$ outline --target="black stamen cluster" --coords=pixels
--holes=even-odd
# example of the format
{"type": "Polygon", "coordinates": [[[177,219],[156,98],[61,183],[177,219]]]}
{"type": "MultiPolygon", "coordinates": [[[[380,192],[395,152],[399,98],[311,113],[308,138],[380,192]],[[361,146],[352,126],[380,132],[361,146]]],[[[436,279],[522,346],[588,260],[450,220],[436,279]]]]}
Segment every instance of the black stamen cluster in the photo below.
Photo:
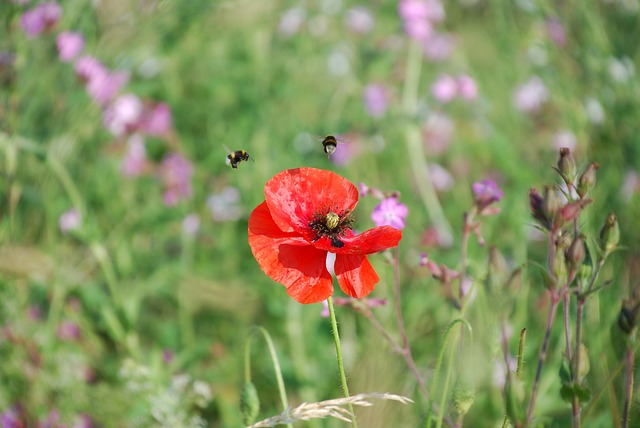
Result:
{"type": "Polygon", "coordinates": [[[317,235],[313,240],[314,242],[323,237],[328,237],[331,241],[332,247],[341,248],[345,245],[339,238],[345,235],[345,231],[352,228],[354,220],[350,210],[345,210],[338,212],[334,209],[330,208],[326,208],[313,214],[312,219],[309,223],[310,229],[317,235]],[[338,218],[337,223],[335,219],[336,215],[338,218]]]}

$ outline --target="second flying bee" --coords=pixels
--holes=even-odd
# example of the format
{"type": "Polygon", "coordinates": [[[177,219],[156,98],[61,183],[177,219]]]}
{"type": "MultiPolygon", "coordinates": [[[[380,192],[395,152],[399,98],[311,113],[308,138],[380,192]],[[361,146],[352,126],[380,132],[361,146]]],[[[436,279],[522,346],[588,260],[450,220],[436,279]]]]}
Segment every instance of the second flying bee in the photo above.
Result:
{"type": "Polygon", "coordinates": [[[240,162],[245,161],[252,159],[248,153],[244,150],[237,150],[229,153],[226,160],[226,164],[231,166],[233,169],[237,169],[240,162]]]}
{"type": "Polygon", "coordinates": [[[338,143],[336,139],[333,135],[328,135],[323,139],[322,143],[324,150],[324,151],[328,156],[329,159],[331,156],[335,151],[338,143]]]}

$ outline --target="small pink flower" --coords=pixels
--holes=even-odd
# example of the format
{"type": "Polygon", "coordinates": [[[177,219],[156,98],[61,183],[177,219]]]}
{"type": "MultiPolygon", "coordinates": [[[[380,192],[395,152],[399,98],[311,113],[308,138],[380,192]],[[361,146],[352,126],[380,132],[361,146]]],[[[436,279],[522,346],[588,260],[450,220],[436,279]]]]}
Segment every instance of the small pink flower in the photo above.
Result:
{"type": "Polygon", "coordinates": [[[449,146],[454,133],[455,127],[453,120],[450,117],[443,113],[436,112],[428,117],[427,121],[424,126],[423,131],[425,145],[430,155],[437,156],[445,152],[449,146]]]}
{"type": "Polygon", "coordinates": [[[306,19],[306,12],[304,8],[300,7],[294,7],[284,12],[280,20],[279,27],[279,31],[281,35],[287,36],[291,36],[299,32],[306,19]]]}
{"type": "Polygon", "coordinates": [[[434,97],[439,101],[443,103],[446,103],[452,100],[456,97],[458,89],[458,84],[455,78],[449,75],[440,75],[436,82],[432,85],[431,90],[434,97]]]}
{"type": "Polygon", "coordinates": [[[374,29],[375,22],[374,18],[371,12],[366,8],[362,6],[358,6],[350,8],[346,13],[345,21],[348,28],[357,33],[361,34],[365,34],[369,32],[374,29]]]}
{"type": "Polygon", "coordinates": [[[420,267],[426,267],[429,260],[426,252],[422,252],[420,256],[419,263],[420,267]]]}
{"type": "Polygon", "coordinates": [[[192,193],[191,179],[193,172],[193,168],[190,162],[180,154],[172,152],[163,159],[160,171],[162,181],[165,188],[164,199],[165,206],[175,206],[182,200],[190,197],[192,193]]]}
{"type": "Polygon", "coordinates": [[[406,218],[409,212],[408,207],[404,204],[400,203],[396,197],[390,197],[382,200],[374,209],[372,213],[371,218],[376,226],[390,226],[399,230],[405,229],[406,224],[406,218]]]}
{"type": "Polygon", "coordinates": [[[67,31],[59,34],[56,39],[56,44],[58,49],[60,62],[69,62],[76,58],[81,53],[84,48],[84,39],[80,33],[67,31]]]}
{"type": "Polygon", "coordinates": [[[361,197],[366,197],[369,192],[369,187],[363,182],[359,182],[357,188],[358,186],[359,193],[361,197]]]}
{"type": "Polygon", "coordinates": [[[20,19],[20,23],[23,29],[29,38],[33,38],[45,31],[50,29],[56,25],[62,14],[62,7],[56,2],[52,1],[43,3],[23,13],[20,19]]]}
{"type": "Polygon", "coordinates": [[[93,79],[96,76],[100,74],[106,74],[108,71],[97,59],[89,55],[85,55],[77,60],[75,66],[75,70],[76,74],[80,79],[86,83],[93,79]]]}
{"type": "Polygon", "coordinates": [[[451,35],[443,33],[438,33],[434,32],[423,42],[423,51],[426,58],[432,61],[440,62],[448,58],[452,53],[455,43],[454,39],[451,35]]]}
{"type": "Polygon", "coordinates": [[[454,179],[450,172],[445,168],[439,164],[435,163],[428,163],[429,171],[429,175],[434,188],[436,191],[441,192],[447,191],[452,189],[454,184],[454,179]]]}
{"type": "Polygon", "coordinates": [[[386,112],[388,104],[388,96],[387,89],[383,85],[377,84],[371,84],[366,86],[364,92],[364,101],[365,107],[369,115],[375,118],[382,118],[386,112]]]}
{"type": "Polygon", "coordinates": [[[129,93],[120,96],[108,107],[104,110],[103,119],[104,125],[114,136],[119,137],[131,132],[137,127],[142,116],[143,110],[143,104],[137,95],[129,93]]]}
{"type": "Polygon", "coordinates": [[[195,236],[198,232],[200,228],[201,223],[200,218],[197,214],[191,213],[185,217],[182,223],[182,229],[184,234],[190,236],[195,236]]]}
{"type": "Polygon", "coordinates": [[[65,341],[75,341],[80,338],[81,331],[79,326],[74,322],[69,320],[65,320],[58,326],[57,333],[58,338],[65,341]]]}
{"type": "Polygon", "coordinates": [[[147,159],[145,146],[143,137],[139,134],[132,134],[127,142],[127,150],[121,162],[121,170],[122,174],[128,177],[135,177],[143,174],[147,166],[147,159]]]}
{"type": "Polygon", "coordinates": [[[481,212],[488,206],[503,199],[504,194],[497,184],[494,180],[487,179],[477,182],[473,182],[472,189],[474,196],[474,202],[479,212],[481,212]]]}
{"type": "Polygon", "coordinates": [[[167,134],[172,128],[172,115],[169,106],[165,103],[158,103],[145,113],[141,125],[142,132],[150,136],[162,136],[167,134]]]}
{"type": "Polygon", "coordinates": [[[557,150],[566,147],[573,151],[576,149],[577,143],[577,137],[572,131],[564,129],[557,132],[552,136],[553,147],[557,150]]]}
{"type": "Polygon", "coordinates": [[[78,210],[73,208],[61,215],[59,221],[59,227],[62,233],[65,234],[72,230],[76,230],[80,227],[82,222],[82,218],[78,210]]]}
{"type": "Polygon", "coordinates": [[[561,22],[557,19],[551,19],[547,21],[547,32],[551,40],[559,47],[563,47],[566,45],[567,39],[566,33],[564,28],[561,22]]]}
{"type": "Polygon", "coordinates": [[[513,101],[516,108],[521,111],[528,113],[534,113],[540,110],[541,106],[549,99],[549,92],[541,79],[537,76],[534,76],[523,84],[519,85],[516,89],[513,95],[513,101]]]}
{"type": "Polygon", "coordinates": [[[105,106],[120,90],[129,80],[129,73],[120,71],[115,71],[113,72],[104,70],[104,72],[97,72],[89,79],[87,86],[87,90],[92,99],[100,106],[105,106]]]}
{"type": "Polygon", "coordinates": [[[475,81],[470,77],[466,75],[458,76],[457,85],[458,83],[458,94],[464,99],[470,101],[474,100],[477,96],[477,86],[475,81]]]}

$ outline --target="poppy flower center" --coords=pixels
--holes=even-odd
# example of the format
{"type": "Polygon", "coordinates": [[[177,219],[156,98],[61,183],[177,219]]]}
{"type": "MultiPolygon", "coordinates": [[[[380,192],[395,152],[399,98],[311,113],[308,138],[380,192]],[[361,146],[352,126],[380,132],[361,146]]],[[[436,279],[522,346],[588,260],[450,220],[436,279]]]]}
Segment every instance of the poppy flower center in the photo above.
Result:
{"type": "Polygon", "coordinates": [[[354,220],[349,209],[336,213],[335,210],[327,208],[313,214],[311,221],[309,223],[310,228],[315,234],[314,242],[323,237],[329,238],[333,247],[342,248],[345,244],[339,239],[344,236],[346,231],[352,228],[354,220]]]}

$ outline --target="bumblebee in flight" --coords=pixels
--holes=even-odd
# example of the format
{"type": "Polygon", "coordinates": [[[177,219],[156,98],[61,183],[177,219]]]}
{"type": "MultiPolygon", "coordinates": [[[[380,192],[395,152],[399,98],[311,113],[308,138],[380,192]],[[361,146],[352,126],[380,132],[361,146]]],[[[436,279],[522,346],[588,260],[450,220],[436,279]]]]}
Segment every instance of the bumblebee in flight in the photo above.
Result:
{"type": "Polygon", "coordinates": [[[226,164],[231,166],[233,169],[237,169],[240,162],[244,161],[253,160],[249,154],[245,150],[241,150],[233,151],[228,150],[229,154],[227,155],[226,164]]]}
{"type": "Polygon", "coordinates": [[[331,156],[335,151],[337,147],[338,142],[334,136],[332,135],[327,135],[322,141],[322,146],[323,144],[324,151],[328,156],[329,159],[331,156]]]}

